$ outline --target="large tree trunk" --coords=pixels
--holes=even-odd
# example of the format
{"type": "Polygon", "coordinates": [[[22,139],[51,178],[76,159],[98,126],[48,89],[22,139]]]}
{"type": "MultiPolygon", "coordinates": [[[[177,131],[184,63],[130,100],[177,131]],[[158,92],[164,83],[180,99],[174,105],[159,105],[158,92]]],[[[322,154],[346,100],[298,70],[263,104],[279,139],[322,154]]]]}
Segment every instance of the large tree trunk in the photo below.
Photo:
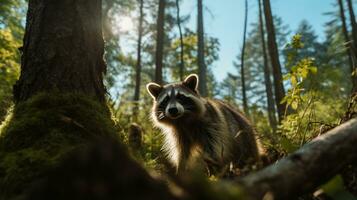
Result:
{"type": "Polygon", "coordinates": [[[197,17],[197,27],[198,45],[197,43],[198,49],[198,64],[199,84],[199,91],[202,96],[207,96],[208,93],[207,88],[207,68],[205,62],[204,56],[205,52],[204,37],[204,31],[203,12],[203,8],[202,1],[204,0],[198,0],[197,5],[198,14],[197,17]]]}
{"type": "Polygon", "coordinates": [[[181,24],[180,11],[180,9],[179,0],[176,0],[177,16],[177,23],[179,31],[180,43],[180,62],[179,73],[180,81],[183,81],[184,77],[184,49],[183,36],[181,24]]]}
{"type": "Polygon", "coordinates": [[[268,167],[258,172],[247,176],[238,181],[246,189],[248,194],[254,199],[261,199],[268,193],[276,199],[294,199],[299,195],[305,194],[313,191],[319,186],[330,179],[348,165],[356,161],[357,157],[357,144],[357,119],[353,119],[331,130],[323,135],[315,139],[287,157],[268,167]]]}
{"type": "Polygon", "coordinates": [[[352,53],[354,57],[354,61],[352,71],[353,75],[352,73],[353,90],[352,88],[353,93],[356,93],[357,91],[357,70],[356,72],[357,64],[357,25],[356,21],[353,7],[352,0],[347,0],[350,19],[352,30],[352,36],[353,40],[351,45],[352,49],[352,53]]]}
{"type": "Polygon", "coordinates": [[[71,0],[57,1],[41,0],[39,1],[29,1],[29,11],[27,17],[27,23],[24,41],[20,78],[14,87],[14,98],[16,102],[24,101],[36,94],[40,92],[47,92],[51,91],[79,93],[96,97],[99,101],[104,101],[105,90],[102,79],[106,69],[106,66],[103,60],[104,44],[101,27],[102,27],[101,0],[89,1],[69,1],[71,0]]]}
{"type": "Polygon", "coordinates": [[[14,196],[22,194],[32,183],[43,177],[45,172],[56,165],[70,150],[89,143],[97,136],[107,136],[112,137],[116,135],[113,123],[110,118],[110,113],[105,104],[105,89],[103,83],[103,77],[106,67],[103,59],[104,45],[102,30],[102,0],[96,0],[89,1],[83,0],[63,0],[59,1],[49,0],[30,0],[29,2],[24,40],[23,54],[21,60],[21,75],[14,88],[15,105],[12,116],[5,124],[0,134],[0,199],[9,199],[14,196]],[[12,164],[7,163],[9,159],[13,160],[12,164]]]}
{"type": "Polygon", "coordinates": [[[264,79],[266,90],[267,99],[268,115],[269,123],[275,133],[277,127],[276,112],[274,102],[274,98],[273,93],[271,80],[270,78],[271,74],[268,63],[268,59],[266,47],[265,38],[264,24],[262,15],[262,11],[261,0],[258,0],[259,10],[259,22],[261,39],[262,45],[263,59],[264,75],[264,79]]]}
{"type": "Polygon", "coordinates": [[[243,39],[243,43],[241,55],[241,79],[242,87],[243,105],[243,109],[246,115],[250,115],[249,114],[247,99],[246,91],[245,78],[245,68],[244,64],[246,40],[247,23],[248,19],[248,4],[247,0],[245,2],[245,13],[244,22],[243,39]]]}
{"type": "MultiPolygon", "coordinates": [[[[133,117],[135,117],[136,118],[138,110],[139,106],[140,95],[141,77],[141,68],[142,70],[141,61],[141,53],[142,45],[143,25],[143,20],[144,16],[143,9],[143,0],[139,0],[139,20],[138,31],[137,50],[137,57],[136,66],[135,83],[134,100],[133,117]]],[[[138,119],[135,119],[135,120],[136,121],[138,119]]]]}
{"type": "Polygon", "coordinates": [[[157,25],[156,52],[155,63],[156,61],[155,76],[155,82],[159,84],[162,84],[163,82],[163,77],[162,73],[163,65],[163,58],[164,38],[164,30],[165,18],[165,14],[166,0],[159,0],[159,4],[157,20],[157,25]]]}
{"type": "Polygon", "coordinates": [[[268,36],[268,45],[270,58],[273,71],[274,82],[275,96],[276,103],[278,114],[279,120],[280,122],[283,118],[285,114],[286,105],[285,103],[281,103],[285,95],[282,76],[280,60],[279,59],[279,54],[277,45],[276,40],[275,29],[274,24],[273,17],[270,4],[270,0],[263,0],[264,7],[265,21],[266,28],[268,36]]]}

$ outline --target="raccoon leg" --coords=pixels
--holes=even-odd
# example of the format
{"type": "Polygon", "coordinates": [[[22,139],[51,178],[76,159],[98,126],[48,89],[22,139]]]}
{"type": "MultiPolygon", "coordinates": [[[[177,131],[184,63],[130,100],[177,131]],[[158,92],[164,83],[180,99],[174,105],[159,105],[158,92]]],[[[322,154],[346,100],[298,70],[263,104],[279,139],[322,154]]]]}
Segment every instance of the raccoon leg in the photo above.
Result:
{"type": "Polygon", "coordinates": [[[260,160],[257,143],[255,137],[255,133],[249,130],[241,130],[236,136],[236,142],[237,148],[235,148],[234,157],[235,157],[234,162],[234,164],[238,166],[240,168],[244,167],[245,165],[249,165],[256,164],[260,162],[260,160]]]}
{"type": "Polygon", "coordinates": [[[221,151],[218,152],[217,149],[214,148],[214,144],[210,143],[212,142],[207,142],[204,149],[203,154],[202,156],[208,170],[208,175],[213,175],[219,173],[220,173],[220,171],[224,166],[224,160],[221,151]]]}
{"type": "Polygon", "coordinates": [[[182,147],[179,155],[177,169],[176,173],[179,174],[181,174],[187,170],[187,162],[189,158],[190,153],[190,149],[186,147],[182,147]]]}

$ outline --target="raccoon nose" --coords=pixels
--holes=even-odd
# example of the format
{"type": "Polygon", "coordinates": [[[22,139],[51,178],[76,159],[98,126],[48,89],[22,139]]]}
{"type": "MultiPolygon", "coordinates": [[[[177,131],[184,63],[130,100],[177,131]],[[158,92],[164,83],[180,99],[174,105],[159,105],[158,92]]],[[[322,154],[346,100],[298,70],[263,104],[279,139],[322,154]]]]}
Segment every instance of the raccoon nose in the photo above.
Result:
{"type": "Polygon", "coordinates": [[[178,109],[175,107],[171,107],[173,108],[169,108],[168,111],[170,114],[170,115],[175,116],[179,115],[178,114],[178,109]]]}

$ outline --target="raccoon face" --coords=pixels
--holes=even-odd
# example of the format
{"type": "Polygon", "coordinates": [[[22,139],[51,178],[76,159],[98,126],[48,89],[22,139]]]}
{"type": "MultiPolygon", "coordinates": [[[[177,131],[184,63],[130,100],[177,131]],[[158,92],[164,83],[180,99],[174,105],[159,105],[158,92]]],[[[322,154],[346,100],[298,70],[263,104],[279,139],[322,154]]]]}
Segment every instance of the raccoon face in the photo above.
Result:
{"type": "Polygon", "coordinates": [[[171,120],[177,120],[181,118],[185,115],[196,114],[200,114],[203,110],[203,103],[201,99],[197,90],[198,84],[198,75],[192,74],[186,78],[183,82],[171,84],[161,86],[155,83],[150,83],[146,86],[149,93],[154,99],[154,106],[153,110],[155,115],[155,117],[158,121],[171,120]]]}

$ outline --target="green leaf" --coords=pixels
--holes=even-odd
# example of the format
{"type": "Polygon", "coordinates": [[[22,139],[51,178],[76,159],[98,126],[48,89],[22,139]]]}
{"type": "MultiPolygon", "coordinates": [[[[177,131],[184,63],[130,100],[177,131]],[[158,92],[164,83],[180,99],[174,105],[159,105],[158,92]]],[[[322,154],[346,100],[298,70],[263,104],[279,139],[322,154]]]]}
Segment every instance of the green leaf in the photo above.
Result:
{"type": "Polygon", "coordinates": [[[283,80],[285,80],[285,81],[290,79],[291,75],[289,72],[288,74],[287,74],[283,76],[283,80]]]}
{"type": "Polygon", "coordinates": [[[290,80],[291,80],[291,83],[294,88],[297,84],[297,78],[294,76],[292,76],[290,80]]]}
{"type": "Polygon", "coordinates": [[[317,72],[317,67],[310,67],[310,71],[312,74],[316,74],[317,72]]]}
{"type": "Polygon", "coordinates": [[[292,109],[297,110],[298,106],[298,101],[293,101],[291,104],[292,109]]]}
{"type": "Polygon", "coordinates": [[[340,176],[342,175],[337,175],[325,184],[321,186],[321,188],[327,195],[335,200],[357,200],[357,198],[355,197],[345,189],[342,177],[340,176]]]}
{"type": "Polygon", "coordinates": [[[302,68],[300,72],[301,73],[301,77],[304,78],[306,78],[308,74],[308,69],[304,68],[302,68]]]}
{"type": "Polygon", "coordinates": [[[280,143],[282,147],[286,152],[291,153],[297,150],[299,147],[293,143],[288,139],[284,137],[281,137],[280,139],[280,143]]]}

